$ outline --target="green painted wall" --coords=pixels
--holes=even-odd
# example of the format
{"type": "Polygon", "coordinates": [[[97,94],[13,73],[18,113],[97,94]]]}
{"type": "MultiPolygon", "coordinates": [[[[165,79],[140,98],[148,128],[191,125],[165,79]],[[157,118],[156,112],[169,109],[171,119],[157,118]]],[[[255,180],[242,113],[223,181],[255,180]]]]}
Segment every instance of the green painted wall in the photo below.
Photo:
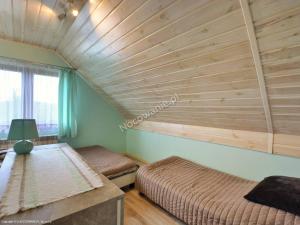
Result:
{"type": "MultiPolygon", "coordinates": [[[[84,80],[78,77],[77,81],[78,91],[77,109],[78,135],[75,139],[62,140],[74,147],[78,147],[97,144],[102,145],[115,151],[124,152],[126,149],[126,134],[121,132],[119,128],[122,118],[118,112],[104,101],[94,90],[90,88],[84,80]]],[[[67,66],[64,62],[54,51],[17,42],[0,39],[0,56],[25,60],[40,63],[62,66],[67,66]]]]}
{"type": "Polygon", "coordinates": [[[66,141],[72,146],[77,147],[98,144],[102,145],[110,149],[121,152],[125,152],[126,148],[126,132],[122,133],[118,125],[122,123],[122,118],[119,113],[115,110],[109,105],[93,90],[79,77],[77,85],[78,95],[77,107],[78,137],[74,139],[66,141]]]}
{"type": "MultiPolygon", "coordinates": [[[[300,159],[273,155],[221,145],[214,144],[186,139],[131,129],[123,134],[118,127],[122,120],[122,118],[118,112],[108,104],[80,78],[78,78],[78,108],[77,112],[78,124],[78,137],[74,139],[65,140],[75,147],[90,145],[95,144],[99,144],[114,150],[124,152],[126,148],[128,153],[142,159],[151,162],[173,155],[177,155],[200,163],[209,167],[242,177],[254,180],[260,180],[266,176],[278,174],[300,177],[300,159]]],[[[63,60],[52,51],[29,45],[0,39],[0,56],[4,56],[14,58],[27,60],[35,62],[62,66],[66,66],[63,60]]]]}
{"type": "Polygon", "coordinates": [[[60,66],[66,66],[66,65],[62,60],[62,59],[57,56],[54,51],[45,49],[40,47],[32,46],[34,45],[25,44],[18,42],[11,41],[0,39],[0,56],[24,60],[26,60],[38,63],[50,64],[60,66]]]}
{"type": "Polygon", "coordinates": [[[300,159],[275,155],[232,147],[187,139],[132,129],[127,130],[127,151],[129,154],[141,159],[152,162],[165,158],[172,155],[176,155],[199,163],[206,166],[235,175],[249,179],[258,181],[267,176],[274,175],[283,175],[300,177],[300,159]]]}

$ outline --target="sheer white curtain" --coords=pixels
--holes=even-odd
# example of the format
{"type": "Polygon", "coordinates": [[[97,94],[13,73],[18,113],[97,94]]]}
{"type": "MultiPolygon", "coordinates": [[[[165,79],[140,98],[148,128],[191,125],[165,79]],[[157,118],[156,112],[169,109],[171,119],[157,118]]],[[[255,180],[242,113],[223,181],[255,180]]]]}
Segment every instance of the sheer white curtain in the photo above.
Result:
{"type": "Polygon", "coordinates": [[[15,118],[22,118],[21,97],[21,89],[22,85],[21,78],[21,73],[17,72],[7,71],[0,68],[0,139],[6,138],[8,133],[11,120],[15,118]]]}
{"type": "Polygon", "coordinates": [[[58,79],[59,71],[50,67],[33,65],[14,60],[0,59],[0,139],[5,139],[7,136],[10,124],[12,119],[23,118],[32,118],[36,119],[37,124],[40,136],[55,135],[58,133],[58,79]]]}
{"type": "Polygon", "coordinates": [[[21,101],[22,106],[23,118],[29,119],[32,118],[33,112],[33,82],[34,76],[31,74],[33,74],[30,70],[29,68],[24,68],[22,71],[22,103],[21,101]]]}
{"type": "Polygon", "coordinates": [[[35,118],[39,129],[44,133],[50,135],[58,133],[58,77],[39,75],[34,75],[33,102],[33,118],[35,118]]]}

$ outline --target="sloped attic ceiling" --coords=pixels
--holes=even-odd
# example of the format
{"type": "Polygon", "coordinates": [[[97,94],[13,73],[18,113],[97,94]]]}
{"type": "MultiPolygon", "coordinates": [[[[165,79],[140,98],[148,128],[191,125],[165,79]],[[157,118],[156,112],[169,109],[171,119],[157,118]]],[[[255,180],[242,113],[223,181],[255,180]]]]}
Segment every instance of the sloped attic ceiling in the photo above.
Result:
{"type": "Polygon", "coordinates": [[[131,118],[153,108],[159,103],[170,99],[176,93],[179,99],[176,105],[153,116],[149,120],[156,121],[224,128],[269,132],[266,116],[266,107],[271,111],[270,119],[275,133],[300,134],[300,0],[250,0],[249,3],[263,71],[263,78],[267,87],[259,86],[258,78],[242,8],[239,0],[96,0],[86,1],[76,19],[69,17],[62,21],[58,21],[56,13],[50,10],[56,7],[59,1],[55,0],[40,1],[36,0],[1,0],[0,15],[0,37],[8,39],[12,39],[53,49],[60,53],[65,59],[75,67],[102,93],[121,111],[126,118],[131,118]],[[263,91],[267,92],[267,99],[263,99],[263,91]]]}

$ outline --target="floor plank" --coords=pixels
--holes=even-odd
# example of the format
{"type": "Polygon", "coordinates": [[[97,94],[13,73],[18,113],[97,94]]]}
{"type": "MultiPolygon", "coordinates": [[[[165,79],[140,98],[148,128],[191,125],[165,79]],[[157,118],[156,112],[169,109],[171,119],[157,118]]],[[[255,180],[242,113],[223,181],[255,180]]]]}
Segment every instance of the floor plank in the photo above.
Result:
{"type": "Polygon", "coordinates": [[[136,189],[131,189],[126,191],[125,198],[125,220],[124,224],[127,225],[182,225],[185,223],[180,222],[174,217],[159,207],[152,203],[144,197],[140,195],[136,189]]]}

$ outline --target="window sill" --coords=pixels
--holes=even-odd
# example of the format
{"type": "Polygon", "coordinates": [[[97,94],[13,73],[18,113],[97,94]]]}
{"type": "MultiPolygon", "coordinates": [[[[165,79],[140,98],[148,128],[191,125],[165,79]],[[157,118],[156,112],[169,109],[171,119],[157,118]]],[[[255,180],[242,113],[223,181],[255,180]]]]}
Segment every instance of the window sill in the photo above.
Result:
{"type": "MultiPolygon", "coordinates": [[[[42,139],[53,138],[55,138],[53,137],[58,138],[58,134],[54,135],[45,135],[39,136],[40,137],[36,139],[42,139]]],[[[0,142],[3,141],[9,141],[11,140],[3,139],[0,138],[0,142]]]]}
{"type": "MultiPolygon", "coordinates": [[[[39,138],[32,140],[34,144],[34,145],[38,145],[53,144],[58,143],[58,135],[50,135],[46,136],[40,136],[39,138]]],[[[2,139],[1,141],[0,139],[0,150],[4,150],[12,147],[16,141],[14,141],[2,139]]]]}

